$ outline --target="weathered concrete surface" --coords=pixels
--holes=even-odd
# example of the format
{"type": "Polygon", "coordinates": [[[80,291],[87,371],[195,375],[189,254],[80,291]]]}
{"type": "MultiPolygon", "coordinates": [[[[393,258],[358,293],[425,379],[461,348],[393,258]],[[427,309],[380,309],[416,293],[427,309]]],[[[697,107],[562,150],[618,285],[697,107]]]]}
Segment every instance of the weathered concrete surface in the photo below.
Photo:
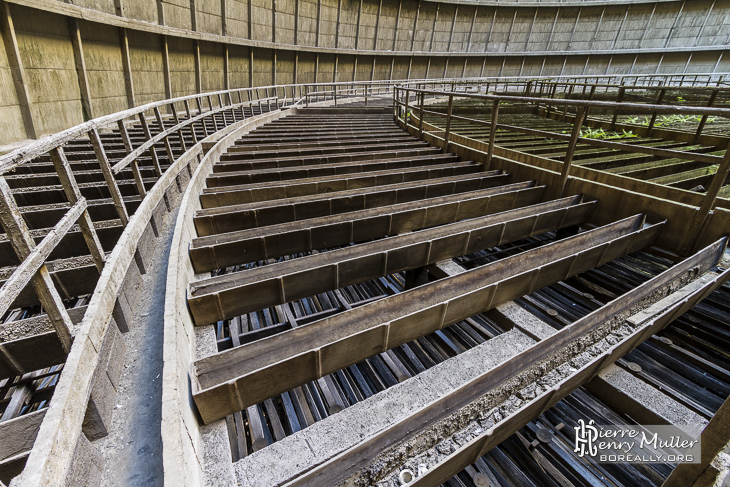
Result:
{"type": "Polygon", "coordinates": [[[620,405],[621,410],[628,414],[636,421],[641,424],[674,424],[696,438],[708,423],[706,419],[625,370],[612,364],[603,370],[585,387],[610,407],[616,407],[620,405]]]}
{"type": "Polygon", "coordinates": [[[128,333],[124,335],[127,351],[123,359],[124,369],[120,378],[108,435],[95,443],[106,461],[101,486],[163,486],[161,422],[162,406],[162,361],[165,279],[174,225],[177,211],[169,213],[160,229],[160,236],[142,281],[136,315],[128,333]]]}
{"type": "Polygon", "coordinates": [[[535,341],[517,330],[512,330],[463,353],[348,408],[245,458],[234,464],[238,481],[245,487],[269,487],[283,484],[293,476],[332,459],[341,452],[376,434],[385,428],[406,418],[436,399],[445,396],[484,372],[494,367],[531,346],[535,341]]]}

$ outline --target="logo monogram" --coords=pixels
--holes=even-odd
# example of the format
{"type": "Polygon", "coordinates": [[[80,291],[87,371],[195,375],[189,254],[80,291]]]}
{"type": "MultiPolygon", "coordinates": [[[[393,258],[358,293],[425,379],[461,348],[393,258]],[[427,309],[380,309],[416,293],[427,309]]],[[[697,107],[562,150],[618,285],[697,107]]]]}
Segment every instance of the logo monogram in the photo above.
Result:
{"type": "Polygon", "coordinates": [[[597,447],[595,443],[598,439],[599,434],[598,430],[594,425],[594,420],[590,420],[587,425],[583,419],[578,419],[578,426],[574,427],[576,433],[574,453],[575,451],[581,458],[587,453],[591,456],[597,455],[597,447]]]}

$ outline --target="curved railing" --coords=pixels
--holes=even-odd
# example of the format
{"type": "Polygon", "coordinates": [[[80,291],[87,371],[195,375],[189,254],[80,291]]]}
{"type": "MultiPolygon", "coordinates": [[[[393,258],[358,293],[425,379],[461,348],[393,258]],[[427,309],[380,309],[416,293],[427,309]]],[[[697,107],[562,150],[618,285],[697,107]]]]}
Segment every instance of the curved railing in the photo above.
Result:
{"type": "MultiPolygon", "coordinates": [[[[581,137],[581,131],[589,109],[613,112],[612,128],[616,126],[617,113],[619,109],[636,113],[646,113],[652,115],[652,122],[658,114],[694,115],[700,118],[697,130],[690,140],[697,142],[702,140],[705,123],[709,116],[730,118],[730,109],[711,106],[689,106],[672,104],[628,103],[621,101],[602,101],[586,99],[546,98],[536,96],[501,94],[458,93],[397,86],[394,90],[393,116],[407,128],[411,123],[423,139],[424,130],[430,131],[430,135],[439,140],[445,151],[450,151],[457,137],[462,144],[465,138],[451,132],[452,121],[458,120],[489,128],[489,143],[482,143],[487,154],[486,161],[487,169],[495,154],[497,129],[507,129],[548,138],[568,141],[566,155],[563,162],[544,160],[550,165],[549,169],[560,172],[554,184],[554,197],[560,197],[570,176],[576,176],[576,168],[571,167],[577,143],[657,156],[674,157],[718,165],[706,194],[689,193],[680,197],[683,202],[699,207],[693,221],[689,223],[683,244],[687,248],[696,248],[702,237],[702,230],[712,210],[718,206],[718,195],[730,171],[730,138],[714,136],[725,149],[724,155],[714,155],[688,151],[647,147],[610,140],[593,139],[581,137]],[[502,102],[529,104],[538,110],[542,107],[549,117],[551,109],[562,108],[562,119],[566,120],[568,110],[572,111],[569,121],[573,124],[572,132],[568,134],[512,126],[499,123],[499,109],[502,102]],[[491,122],[454,114],[454,98],[478,100],[490,106],[491,122]],[[425,97],[436,97],[444,100],[446,104],[445,112],[425,108],[425,97]],[[423,114],[443,118],[444,129],[425,123],[423,114]]],[[[667,188],[647,183],[640,186],[634,185],[633,191],[672,200],[677,198],[667,197],[667,188]]],[[[578,176],[594,179],[584,168],[578,176]]],[[[715,94],[720,90],[730,93],[727,88],[711,88],[715,94]]],[[[653,122],[645,131],[651,135],[653,122]]],[[[660,91],[668,88],[659,85],[660,91]]]]}

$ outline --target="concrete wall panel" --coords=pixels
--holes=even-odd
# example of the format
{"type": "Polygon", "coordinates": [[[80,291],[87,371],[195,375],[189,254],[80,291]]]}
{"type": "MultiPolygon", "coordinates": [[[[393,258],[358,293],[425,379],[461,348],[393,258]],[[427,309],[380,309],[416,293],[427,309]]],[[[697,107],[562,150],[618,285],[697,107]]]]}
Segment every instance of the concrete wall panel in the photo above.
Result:
{"type": "Polygon", "coordinates": [[[20,54],[25,70],[28,93],[38,134],[50,134],[84,121],[78,79],[67,19],[54,14],[21,7],[12,9],[20,54]]]}
{"type": "Polygon", "coordinates": [[[146,33],[140,33],[129,38],[130,50],[130,61],[132,68],[136,102],[140,105],[165,98],[162,46],[160,36],[146,33]]]}

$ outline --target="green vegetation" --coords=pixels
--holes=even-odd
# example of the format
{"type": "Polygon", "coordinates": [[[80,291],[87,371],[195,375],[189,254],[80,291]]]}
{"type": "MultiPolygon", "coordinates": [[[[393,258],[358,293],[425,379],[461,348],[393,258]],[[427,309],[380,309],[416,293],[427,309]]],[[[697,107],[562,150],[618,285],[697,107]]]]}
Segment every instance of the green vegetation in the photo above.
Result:
{"type": "MultiPolygon", "coordinates": [[[[580,132],[580,137],[584,138],[597,139],[614,139],[631,138],[638,136],[631,131],[622,130],[622,133],[606,131],[605,129],[601,128],[595,129],[588,127],[583,127],[580,132]]],[[[563,131],[563,133],[567,133],[567,131],[563,131]]]]}
{"type": "MultiPolygon", "coordinates": [[[[673,115],[664,115],[657,117],[653,126],[670,126],[685,123],[699,123],[702,117],[699,115],[682,115],[677,114],[673,115]]],[[[629,123],[648,126],[652,117],[646,116],[633,116],[635,117],[630,117],[625,120],[629,123]]],[[[708,117],[707,122],[711,122],[715,121],[717,117],[708,117]]]]}

